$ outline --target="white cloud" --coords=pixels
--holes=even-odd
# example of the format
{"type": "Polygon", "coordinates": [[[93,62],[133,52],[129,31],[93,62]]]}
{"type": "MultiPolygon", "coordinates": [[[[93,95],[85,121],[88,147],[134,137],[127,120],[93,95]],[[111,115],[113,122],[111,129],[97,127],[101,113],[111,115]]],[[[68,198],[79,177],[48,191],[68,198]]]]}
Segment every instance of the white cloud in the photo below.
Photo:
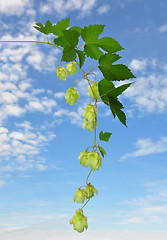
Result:
{"type": "Polygon", "coordinates": [[[165,224],[164,224],[167,220],[167,206],[166,202],[167,190],[167,182],[166,180],[162,180],[154,183],[149,184],[143,184],[147,187],[145,195],[128,201],[122,202],[121,206],[124,207],[123,214],[120,210],[119,216],[120,214],[120,219],[122,218],[122,220],[120,220],[120,225],[121,224],[129,226],[135,226],[131,224],[140,225],[140,229],[143,226],[151,225],[153,229],[154,225],[158,229],[159,226],[163,228],[165,227],[165,224]]]}
{"type": "MultiPolygon", "coordinates": [[[[33,67],[39,71],[46,72],[51,71],[55,71],[56,67],[56,57],[58,50],[54,49],[46,54],[37,46],[26,44],[21,44],[15,45],[5,44],[1,51],[0,59],[2,63],[0,67],[1,71],[0,78],[0,88],[1,92],[0,99],[0,103],[1,107],[0,111],[1,121],[3,121],[10,116],[20,117],[27,112],[38,111],[45,113],[51,113],[53,108],[57,106],[56,102],[53,98],[52,92],[48,93],[47,89],[32,89],[31,79],[27,78],[29,67],[33,67]],[[28,64],[24,63],[24,60],[27,60],[28,64]],[[40,59],[37,59],[36,56],[40,56],[40,59]],[[43,93],[43,96],[36,96],[43,93]],[[49,93],[50,97],[46,97],[49,93]],[[33,53],[35,57],[33,59],[33,53]]],[[[21,35],[19,35],[21,40],[25,38],[21,35]]],[[[9,34],[9,39],[14,39],[9,34]]]]}
{"type": "Polygon", "coordinates": [[[140,70],[145,70],[147,66],[147,63],[146,59],[138,60],[140,59],[133,59],[130,64],[130,68],[133,70],[137,70],[142,71],[140,70]]]}
{"type": "Polygon", "coordinates": [[[58,92],[54,94],[54,97],[59,99],[63,99],[65,97],[65,93],[63,92],[58,92]]]}
{"type": "Polygon", "coordinates": [[[0,180],[0,189],[4,184],[5,186],[6,182],[2,180],[0,180]]]}
{"type": "Polygon", "coordinates": [[[150,138],[141,138],[136,141],[135,146],[137,149],[137,150],[131,153],[128,153],[124,155],[121,159],[121,160],[125,160],[125,159],[138,157],[147,155],[152,154],[162,153],[167,151],[167,138],[166,136],[162,136],[157,142],[153,142],[150,138]]]}
{"type": "Polygon", "coordinates": [[[54,100],[50,99],[46,97],[45,97],[41,99],[35,98],[33,99],[35,100],[30,100],[28,104],[26,105],[26,109],[30,111],[30,112],[37,111],[43,112],[46,113],[50,113],[52,112],[52,108],[56,107],[57,106],[57,102],[54,100]]]}
{"type": "Polygon", "coordinates": [[[134,71],[140,71],[142,74],[145,73],[145,70],[150,67],[155,70],[155,69],[157,66],[157,60],[154,58],[140,58],[138,59],[132,59],[132,60],[129,65],[130,69],[132,69],[134,71]]]}
{"type": "Polygon", "coordinates": [[[76,110],[78,111],[70,111],[66,109],[60,109],[54,113],[54,117],[56,118],[57,123],[59,123],[59,124],[65,121],[70,121],[71,124],[77,125],[81,127],[83,122],[82,113],[83,115],[83,109],[84,108],[80,107],[76,110]]]}
{"type": "Polygon", "coordinates": [[[15,15],[19,16],[23,14],[28,7],[29,9],[31,5],[32,7],[32,0],[11,0],[13,1],[9,0],[5,0],[0,1],[0,12],[1,14],[10,15],[15,15]]]}
{"type": "MultiPolygon", "coordinates": [[[[25,113],[25,110],[17,105],[11,104],[13,105],[7,105],[3,106],[2,111],[2,113],[5,112],[5,115],[8,116],[14,116],[19,117],[25,113]]],[[[2,117],[4,117],[3,115],[2,117]]]]}
{"type": "Polygon", "coordinates": [[[48,141],[52,140],[55,136],[54,134],[50,132],[43,134],[42,133],[38,131],[34,131],[34,129],[29,122],[23,122],[22,124],[18,124],[18,126],[20,130],[16,131],[10,131],[6,128],[2,127],[0,127],[0,148],[1,172],[5,171],[26,170],[30,168],[35,168],[39,170],[43,170],[46,168],[46,164],[44,160],[45,159],[39,158],[39,154],[40,154],[43,148],[47,143],[48,141]],[[12,162],[7,160],[12,159],[12,162]]]}
{"type": "Polygon", "coordinates": [[[131,87],[126,90],[123,96],[129,98],[133,103],[133,107],[137,107],[136,108],[143,113],[150,113],[165,112],[167,108],[167,94],[166,96],[167,88],[167,79],[165,67],[165,63],[159,65],[156,59],[145,59],[139,60],[135,59],[131,62],[130,66],[133,70],[140,71],[136,79],[134,79],[134,83],[131,86],[131,87]]]}
{"type": "Polygon", "coordinates": [[[52,49],[52,50],[48,52],[48,56],[41,51],[40,50],[36,50],[30,53],[28,57],[26,59],[27,63],[31,66],[37,70],[41,72],[50,71],[54,71],[54,69],[56,73],[56,67],[57,57],[56,57],[60,51],[56,49],[52,49]]]}
{"type": "Polygon", "coordinates": [[[68,12],[79,11],[79,15],[83,17],[84,16],[89,15],[94,7],[95,7],[96,1],[97,0],[65,0],[67,1],[61,0],[48,0],[45,4],[41,4],[41,6],[40,11],[44,14],[49,13],[55,11],[60,15],[63,16],[65,16],[70,13],[68,12]]]}
{"type": "MultiPolygon", "coordinates": [[[[35,225],[31,227],[23,228],[18,228],[16,227],[12,229],[13,228],[4,230],[6,231],[1,232],[1,236],[0,240],[6,239],[7,240],[22,240],[24,237],[24,240],[35,239],[37,235],[40,240],[55,240],[53,239],[65,240],[69,239],[78,240],[78,234],[80,234],[73,230],[58,230],[53,228],[49,228],[48,224],[41,224],[41,226],[39,225],[35,225]]],[[[87,231],[79,235],[80,240],[89,240],[94,239],[99,240],[103,239],[104,240],[108,240],[112,239],[117,240],[123,240],[121,239],[128,240],[155,240],[159,239],[162,240],[166,240],[167,236],[167,232],[166,231],[146,230],[135,231],[127,230],[118,230],[100,229],[94,230],[88,229],[87,231]]]]}
{"type": "Polygon", "coordinates": [[[98,8],[97,11],[99,15],[102,15],[106,13],[110,10],[110,6],[106,4],[107,5],[103,5],[98,8]]]}
{"type": "Polygon", "coordinates": [[[161,25],[159,29],[160,33],[162,33],[167,32],[167,24],[162,24],[164,25],[161,25]]]}

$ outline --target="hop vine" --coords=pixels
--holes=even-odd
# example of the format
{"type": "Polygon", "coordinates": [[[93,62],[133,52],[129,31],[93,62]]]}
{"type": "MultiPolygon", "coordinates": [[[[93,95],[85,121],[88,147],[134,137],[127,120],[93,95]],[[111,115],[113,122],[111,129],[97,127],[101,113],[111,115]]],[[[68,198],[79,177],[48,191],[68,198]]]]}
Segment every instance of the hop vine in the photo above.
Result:
{"type": "Polygon", "coordinates": [[[116,53],[124,49],[115,39],[108,37],[98,38],[104,29],[104,25],[97,24],[86,26],[83,28],[76,26],[69,27],[70,23],[70,17],[57,22],[54,26],[49,20],[44,25],[38,22],[34,27],[39,31],[46,36],[47,41],[7,41],[0,41],[1,43],[5,42],[40,43],[47,44],[53,47],[56,47],[62,50],[62,55],[60,63],[56,68],[56,72],[57,76],[60,81],[66,81],[69,75],[75,76],[76,71],[80,70],[82,77],[81,79],[75,82],[75,84],[68,89],[65,95],[66,103],[72,105],[76,104],[80,94],[74,87],[76,85],[81,81],[87,81],[88,85],[87,93],[90,98],[90,102],[88,102],[86,107],[83,112],[83,121],[82,128],[94,134],[94,139],[91,147],[88,147],[80,152],[78,159],[83,167],[91,168],[85,181],[85,185],[77,188],[73,198],[74,202],[78,204],[83,204],[82,208],[77,209],[70,221],[74,229],[80,233],[81,233],[88,228],[87,217],[84,216],[83,209],[90,200],[96,195],[98,195],[98,191],[88,180],[91,173],[100,169],[102,165],[102,158],[106,156],[106,151],[99,145],[100,141],[108,142],[112,133],[100,131],[98,140],[97,137],[97,133],[98,123],[97,119],[98,111],[98,103],[101,102],[109,107],[114,118],[117,117],[122,124],[126,126],[126,116],[123,110],[123,104],[117,99],[132,83],[123,84],[118,87],[115,87],[114,82],[127,80],[135,77],[129,68],[123,64],[115,64],[121,57],[116,53]],[[86,73],[83,67],[88,57],[97,62],[96,65],[86,73]],[[103,79],[99,81],[96,80],[96,75],[93,70],[98,69],[103,74],[103,79]],[[49,42],[49,34],[55,36],[53,42],[49,42]],[[89,79],[90,74],[95,74],[95,80],[93,81],[89,79]],[[62,61],[67,62],[66,67],[61,66],[62,61]],[[79,40],[84,42],[78,46],[79,40]]]}

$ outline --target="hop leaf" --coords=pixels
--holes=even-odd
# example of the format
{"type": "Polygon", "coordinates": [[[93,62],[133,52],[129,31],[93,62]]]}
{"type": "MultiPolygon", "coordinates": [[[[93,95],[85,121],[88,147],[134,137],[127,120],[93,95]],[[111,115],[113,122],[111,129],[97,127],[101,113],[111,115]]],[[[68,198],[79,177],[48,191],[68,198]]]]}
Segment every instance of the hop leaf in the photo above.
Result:
{"type": "Polygon", "coordinates": [[[62,80],[66,80],[66,79],[68,76],[66,69],[63,67],[59,67],[56,69],[56,73],[60,81],[62,80]]]}
{"type": "Polygon", "coordinates": [[[79,96],[79,94],[77,90],[72,87],[73,88],[69,88],[65,95],[66,102],[70,104],[70,105],[74,105],[76,102],[79,96]]]}

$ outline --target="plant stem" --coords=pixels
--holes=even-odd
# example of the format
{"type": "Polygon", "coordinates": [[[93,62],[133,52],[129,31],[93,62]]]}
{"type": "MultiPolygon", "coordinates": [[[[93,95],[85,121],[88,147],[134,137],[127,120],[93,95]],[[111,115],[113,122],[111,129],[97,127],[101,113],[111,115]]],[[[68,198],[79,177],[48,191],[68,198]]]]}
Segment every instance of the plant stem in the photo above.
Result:
{"type": "Polygon", "coordinates": [[[83,44],[76,48],[76,50],[85,45],[85,43],[83,43],[83,44]]]}
{"type": "Polygon", "coordinates": [[[96,68],[100,66],[98,65],[93,68],[87,73],[85,74],[88,75],[96,68]]]}
{"type": "MultiPolygon", "coordinates": [[[[77,64],[83,73],[84,74],[84,78],[87,80],[90,87],[92,91],[93,92],[92,87],[90,83],[90,81],[87,76],[87,75],[84,70],[80,67],[79,63],[76,61],[77,64]]],[[[95,93],[93,93],[93,94],[94,94],[95,93]]],[[[95,97],[95,96],[94,95],[94,97],[95,97]]]]}
{"type": "Polygon", "coordinates": [[[92,171],[92,168],[86,179],[86,184],[88,184],[88,182],[87,182],[90,175],[92,171]]]}
{"type": "Polygon", "coordinates": [[[83,77],[75,83],[72,87],[73,87],[83,79],[83,77]]]}
{"type": "Polygon", "coordinates": [[[62,50],[63,50],[63,48],[59,46],[52,43],[43,41],[39,41],[25,40],[16,40],[12,41],[14,40],[8,41],[2,41],[1,39],[0,43],[42,43],[55,46],[56,47],[62,50]]]}
{"type": "MultiPolygon", "coordinates": [[[[97,121],[97,115],[95,119],[95,123],[94,136],[94,146],[96,146],[96,135],[97,121]]],[[[95,98],[95,106],[97,109],[97,100],[95,98]]]]}
{"type": "Polygon", "coordinates": [[[85,206],[90,200],[90,198],[89,198],[86,203],[85,203],[81,209],[83,209],[85,206]]]}

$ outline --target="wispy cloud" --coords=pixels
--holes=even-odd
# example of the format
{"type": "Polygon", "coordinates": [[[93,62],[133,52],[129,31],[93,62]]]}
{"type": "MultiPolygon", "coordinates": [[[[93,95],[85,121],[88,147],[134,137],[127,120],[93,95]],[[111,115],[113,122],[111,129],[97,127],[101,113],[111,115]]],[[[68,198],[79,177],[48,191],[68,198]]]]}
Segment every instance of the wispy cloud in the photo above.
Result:
{"type": "Polygon", "coordinates": [[[165,112],[167,108],[167,94],[166,96],[167,88],[167,78],[165,66],[166,66],[165,62],[160,64],[156,59],[152,59],[147,58],[149,59],[133,59],[130,64],[130,66],[137,78],[134,80],[134,84],[129,88],[128,88],[124,94],[124,96],[128,98],[132,101],[133,101],[133,107],[137,108],[140,112],[145,113],[154,113],[165,112]]]}
{"type": "Polygon", "coordinates": [[[160,33],[162,33],[167,32],[167,24],[162,24],[164,25],[161,25],[159,29],[160,33]]]}
{"type": "MultiPolygon", "coordinates": [[[[78,240],[78,233],[73,230],[69,230],[63,229],[64,230],[59,230],[52,228],[48,228],[50,227],[46,224],[42,224],[40,225],[36,225],[32,227],[19,229],[17,228],[10,229],[2,232],[0,240],[6,239],[7,240],[16,240],[14,239],[20,240],[24,239],[25,240],[33,239],[36,235],[41,240],[55,240],[53,239],[65,240],[69,239],[78,240]]],[[[156,239],[166,240],[167,235],[166,231],[150,231],[142,230],[144,231],[119,230],[101,229],[93,230],[89,230],[89,229],[85,232],[81,234],[83,235],[79,235],[79,238],[83,240],[87,239],[88,240],[94,239],[99,240],[103,239],[105,240],[112,239],[123,240],[121,239],[128,240],[158,240],[156,239]]]]}
{"type": "Polygon", "coordinates": [[[110,6],[106,4],[105,5],[101,5],[97,10],[98,14],[101,15],[105,14],[106,13],[110,10],[110,6]]]}
{"type": "Polygon", "coordinates": [[[15,0],[11,1],[7,0],[8,1],[0,1],[0,13],[6,15],[10,16],[13,15],[21,16],[26,10],[31,8],[33,4],[33,1],[31,0],[15,0]]]}
{"type": "Polygon", "coordinates": [[[24,122],[17,127],[21,128],[17,131],[8,131],[10,130],[4,127],[0,127],[0,152],[1,172],[6,171],[14,171],[18,170],[22,171],[33,168],[40,170],[44,170],[46,168],[46,164],[44,159],[40,158],[39,155],[43,149],[45,145],[47,145],[48,141],[52,140],[55,136],[52,132],[48,133],[50,132],[44,134],[38,131],[36,132],[35,133],[34,129],[29,122],[24,122]],[[12,162],[8,160],[12,158],[12,162]]]}
{"type": "MultiPolygon", "coordinates": [[[[1,92],[0,99],[1,110],[0,111],[1,121],[3,121],[10,116],[18,117],[23,116],[26,112],[30,112],[39,111],[45,113],[51,113],[53,109],[58,105],[52,93],[52,91],[48,92],[47,89],[34,89],[31,83],[31,79],[28,76],[28,72],[31,67],[41,72],[46,72],[55,71],[57,58],[56,57],[59,51],[55,50],[51,51],[47,54],[36,46],[25,45],[21,44],[15,45],[11,45],[5,44],[2,48],[1,44],[1,54],[0,58],[1,62],[0,71],[1,69],[0,78],[0,88],[1,92]]],[[[8,40],[13,40],[13,36],[8,35],[8,40]]],[[[24,39],[22,35],[18,35],[21,36],[20,40],[24,39]]]]}
{"type": "Polygon", "coordinates": [[[122,219],[119,224],[128,225],[136,224],[141,225],[145,225],[145,226],[150,224],[155,225],[158,229],[158,225],[162,227],[163,228],[167,219],[167,205],[166,201],[167,191],[167,181],[165,180],[161,180],[163,181],[159,181],[151,183],[144,184],[147,189],[146,190],[146,194],[143,196],[122,203],[122,206],[126,205],[126,209],[122,215],[122,219]]]}
{"type": "Polygon", "coordinates": [[[139,157],[151,154],[155,154],[162,153],[167,151],[167,137],[166,136],[160,137],[159,141],[153,142],[151,138],[142,138],[138,139],[134,145],[136,146],[134,147],[138,149],[137,150],[131,153],[127,153],[123,156],[121,157],[121,161],[125,160],[129,158],[132,158],[139,157]]]}
{"type": "Polygon", "coordinates": [[[7,183],[3,180],[0,180],[0,188],[6,184],[7,183]]]}
{"type": "Polygon", "coordinates": [[[80,12],[79,13],[78,15],[82,17],[89,15],[95,6],[96,2],[96,0],[77,0],[79,1],[71,0],[48,0],[46,3],[42,4],[41,3],[40,11],[44,14],[55,11],[61,16],[65,16],[71,12],[76,11],[80,12]]]}
{"type": "Polygon", "coordinates": [[[83,108],[81,107],[77,107],[79,108],[75,111],[72,111],[65,109],[62,108],[57,111],[54,114],[55,119],[56,117],[56,122],[60,124],[61,123],[65,121],[70,121],[70,123],[81,127],[83,122],[83,116],[82,118],[83,112],[83,108]]]}

